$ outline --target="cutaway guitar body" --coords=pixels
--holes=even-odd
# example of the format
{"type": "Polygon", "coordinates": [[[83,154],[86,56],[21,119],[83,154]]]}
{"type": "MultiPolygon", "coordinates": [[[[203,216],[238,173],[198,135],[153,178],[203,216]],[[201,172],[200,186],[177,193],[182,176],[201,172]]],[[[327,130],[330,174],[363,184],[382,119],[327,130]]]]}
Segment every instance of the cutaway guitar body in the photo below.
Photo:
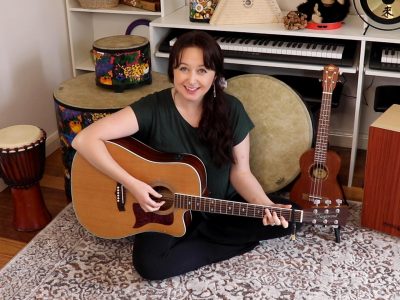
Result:
{"type": "Polygon", "coordinates": [[[191,211],[199,211],[203,212],[257,218],[264,218],[267,208],[290,221],[299,223],[304,222],[335,226],[345,223],[348,214],[348,210],[339,206],[329,208],[322,206],[318,208],[299,210],[232,201],[228,200],[211,198],[203,196],[206,190],[206,172],[204,164],[198,157],[190,154],[181,154],[161,153],[130,137],[117,140],[106,141],[106,146],[111,155],[129,174],[153,187],[162,195],[162,199],[153,199],[157,201],[165,201],[160,210],[153,212],[145,212],[133,196],[119,183],[99,171],[78,153],[75,155],[72,166],[72,202],[78,220],[90,233],[103,238],[116,239],[146,232],[159,232],[178,237],[185,234],[191,215],[191,211]]]}

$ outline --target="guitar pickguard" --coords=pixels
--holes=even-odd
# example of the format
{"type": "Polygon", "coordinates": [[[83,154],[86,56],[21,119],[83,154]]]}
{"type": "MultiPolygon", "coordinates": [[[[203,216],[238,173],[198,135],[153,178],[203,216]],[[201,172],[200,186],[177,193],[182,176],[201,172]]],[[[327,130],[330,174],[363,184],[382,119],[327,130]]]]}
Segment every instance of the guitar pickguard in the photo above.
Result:
{"type": "Polygon", "coordinates": [[[155,223],[169,226],[173,224],[174,220],[174,215],[173,213],[160,215],[156,213],[143,211],[143,210],[138,203],[133,203],[132,207],[135,218],[136,216],[133,226],[133,228],[140,228],[144,226],[145,225],[155,223]]]}

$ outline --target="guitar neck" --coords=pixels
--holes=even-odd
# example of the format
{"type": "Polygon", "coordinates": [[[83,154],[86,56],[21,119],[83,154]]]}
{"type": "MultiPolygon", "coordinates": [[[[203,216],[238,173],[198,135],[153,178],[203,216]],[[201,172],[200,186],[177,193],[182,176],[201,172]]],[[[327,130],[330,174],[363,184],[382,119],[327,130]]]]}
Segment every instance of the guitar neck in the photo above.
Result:
{"type": "Polygon", "coordinates": [[[230,215],[257,218],[263,218],[265,214],[265,209],[268,208],[271,213],[275,211],[278,217],[282,216],[287,220],[293,220],[299,223],[303,222],[303,211],[282,208],[278,208],[273,206],[266,206],[247,203],[225,200],[204,197],[175,193],[174,196],[174,203],[175,207],[185,209],[204,212],[230,215]]]}
{"type": "Polygon", "coordinates": [[[316,139],[315,154],[314,160],[317,163],[325,164],[328,144],[329,128],[331,111],[331,107],[332,97],[333,91],[336,85],[336,81],[338,76],[338,68],[332,65],[329,65],[324,68],[323,79],[323,91],[322,96],[320,113],[318,125],[318,130],[316,139]]]}
{"type": "Polygon", "coordinates": [[[331,111],[332,91],[323,91],[318,127],[317,138],[316,136],[315,155],[315,162],[320,163],[326,163],[326,156],[328,144],[329,131],[330,117],[331,111]]]}

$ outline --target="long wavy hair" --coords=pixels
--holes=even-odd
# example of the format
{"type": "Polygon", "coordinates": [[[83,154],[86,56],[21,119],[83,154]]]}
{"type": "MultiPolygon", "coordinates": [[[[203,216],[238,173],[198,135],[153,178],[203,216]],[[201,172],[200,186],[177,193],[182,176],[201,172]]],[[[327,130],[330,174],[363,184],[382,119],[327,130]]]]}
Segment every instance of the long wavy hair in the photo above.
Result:
{"type": "Polygon", "coordinates": [[[169,80],[174,83],[174,69],[178,68],[180,64],[183,50],[190,47],[195,47],[201,49],[203,53],[204,66],[208,69],[215,71],[215,78],[214,83],[204,97],[203,102],[203,110],[199,125],[198,132],[200,140],[206,144],[212,155],[214,162],[218,167],[229,162],[233,162],[233,156],[232,152],[233,142],[233,135],[231,125],[229,118],[229,108],[223,91],[224,71],[222,50],[212,36],[202,31],[190,31],[181,35],[175,43],[170,52],[168,71],[169,80]],[[215,98],[214,95],[214,85],[215,87],[215,98]]]}

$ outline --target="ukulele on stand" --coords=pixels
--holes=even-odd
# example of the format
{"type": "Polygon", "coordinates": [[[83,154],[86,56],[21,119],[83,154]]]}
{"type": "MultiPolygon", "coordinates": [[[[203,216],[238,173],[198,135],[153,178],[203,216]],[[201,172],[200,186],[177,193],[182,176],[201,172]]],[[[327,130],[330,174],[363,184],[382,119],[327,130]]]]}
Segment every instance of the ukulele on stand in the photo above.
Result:
{"type": "MultiPolygon", "coordinates": [[[[334,205],[339,207],[342,205],[344,197],[342,188],[337,179],[341,164],[341,160],[339,156],[336,152],[328,150],[328,137],[330,116],[331,110],[332,94],[337,82],[339,70],[335,65],[328,65],[324,67],[322,80],[323,88],[321,106],[315,148],[308,150],[301,156],[299,161],[301,172],[300,176],[294,184],[290,193],[290,198],[302,207],[313,207],[324,206],[331,207],[334,200],[334,205]]],[[[335,228],[336,241],[340,242],[340,227],[335,228]]]]}

